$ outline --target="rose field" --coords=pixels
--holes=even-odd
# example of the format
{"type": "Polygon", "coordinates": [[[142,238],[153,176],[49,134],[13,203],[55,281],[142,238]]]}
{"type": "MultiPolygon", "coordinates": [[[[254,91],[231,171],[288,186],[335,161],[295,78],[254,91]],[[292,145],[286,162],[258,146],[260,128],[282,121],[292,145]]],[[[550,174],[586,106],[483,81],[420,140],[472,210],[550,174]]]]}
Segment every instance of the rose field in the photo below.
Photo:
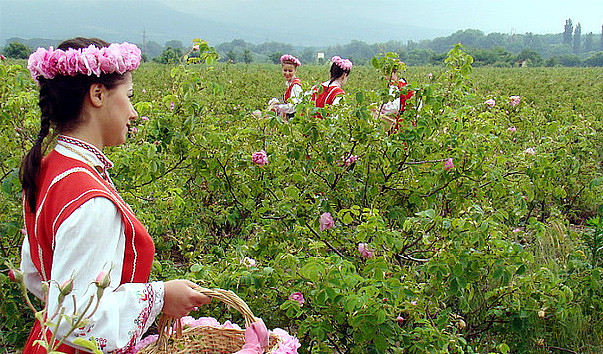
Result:
{"type": "MultiPolygon", "coordinates": [[[[458,45],[440,66],[406,68],[404,74],[414,92],[396,133],[391,135],[373,112],[390,99],[385,78],[392,62],[390,55],[376,56],[370,65],[353,67],[346,89],[347,94],[340,104],[317,111],[307,99],[299,105],[295,117],[286,122],[265,108],[269,99],[281,96],[285,89],[279,65],[218,63],[167,65],[147,62],[134,72],[134,104],[140,118],[126,145],[104,150],[115,164],[111,174],[116,186],[155,239],[156,255],[152,276],[155,281],[184,277],[206,287],[235,291],[270,328],[282,328],[299,338],[302,353],[595,353],[603,349],[603,68],[471,68],[472,58],[458,45]]],[[[39,132],[38,91],[22,60],[0,62],[0,349],[5,354],[21,348],[34,318],[25,305],[17,285],[9,281],[8,269],[19,265],[23,226],[18,173],[20,161],[39,132]]],[[[306,88],[329,78],[327,65],[301,65],[298,74],[306,88]]],[[[214,302],[192,314],[243,323],[242,317],[214,302]]]]}

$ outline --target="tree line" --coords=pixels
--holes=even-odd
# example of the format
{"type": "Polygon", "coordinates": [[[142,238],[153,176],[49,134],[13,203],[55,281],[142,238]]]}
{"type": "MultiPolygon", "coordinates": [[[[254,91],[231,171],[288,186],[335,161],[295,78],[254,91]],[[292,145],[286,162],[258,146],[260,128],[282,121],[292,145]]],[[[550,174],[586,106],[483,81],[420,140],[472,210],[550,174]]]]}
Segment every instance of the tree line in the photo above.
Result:
{"type": "MultiPolygon", "coordinates": [[[[539,66],[603,66],[603,25],[600,34],[588,33],[583,35],[580,23],[574,25],[571,19],[566,19],[562,33],[540,35],[529,32],[524,34],[508,33],[486,33],[476,29],[459,30],[446,37],[439,37],[428,40],[402,42],[398,41],[370,44],[353,39],[349,44],[320,47],[297,47],[290,44],[278,42],[265,42],[257,45],[241,39],[235,39],[230,42],[218,44],[216,48],[222,61],[237,63],[268,62],[278,63],[280,56],[285,53],[294,54],[305,63],[322,63],[317,53],[324,53],[324,58],[329,58],[336,54],[350,59],[356,64],[366,64],[374,55],[385,52],[395,52],[400,54],[400,59],[408,65],[439,65],[452,46],[457,43],[463,44],[474,58],[476,66],[490,66],[507,67],[520,65],[539,66]]],[[[188,46],[177,40],[170,40],[163,45],[150,41],[138,45],[142,49],[144,59],[165,63],[177,62],[188,50],[188,46]]],[[[35,43],[13,38],[2,51],[3,56],[14,58],[27,58],[32,48],[36,47],[35,43]]],[[[41,45],[48,46],[48,42],[41,45]]]]}

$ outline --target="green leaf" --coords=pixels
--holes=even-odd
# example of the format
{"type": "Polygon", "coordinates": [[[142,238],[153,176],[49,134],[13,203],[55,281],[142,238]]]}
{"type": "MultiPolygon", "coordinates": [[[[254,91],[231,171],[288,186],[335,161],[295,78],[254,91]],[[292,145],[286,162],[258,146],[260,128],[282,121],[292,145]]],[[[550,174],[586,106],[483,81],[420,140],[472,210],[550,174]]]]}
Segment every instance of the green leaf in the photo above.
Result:
{"type": "Polygon", "coordinates": [[[292,198],[297,199],[299,196],[300,190],[295,186],[291,185],[291,186],[286,187],[284,191],[286,195],[292,198]]]}
{"type": "Polygon", "coordinates": [[[510,347],[505,343],[501,343],[501,344],[497,346],[498,352],[499,350],[502,354],[506,354],[510,352],[510,347]]]}
{"type": "Polygon", "coordinates": [[[98,347],[96,342],[94,339],[90,340],[85,339],[81,338],[77,338],[73,340],[73,344],[80,346],[92,351],[96,352],[98,351],[98,347]]]}

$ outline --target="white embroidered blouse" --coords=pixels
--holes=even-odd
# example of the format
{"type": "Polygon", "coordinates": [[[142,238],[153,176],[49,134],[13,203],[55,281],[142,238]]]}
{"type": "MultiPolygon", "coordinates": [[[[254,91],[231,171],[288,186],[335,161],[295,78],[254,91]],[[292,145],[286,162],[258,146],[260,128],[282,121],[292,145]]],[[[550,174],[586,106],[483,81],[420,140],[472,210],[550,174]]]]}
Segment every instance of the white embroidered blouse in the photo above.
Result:
{"type": "MultiPolygon", "coordinates": [[[[95,294],[97,289],[93,282],[102,270],[110,271],[111,283],[101,298],[98,308],[86,326],[77,329],[69,335],[66,341],[71,346],[78,348],[70,343],[77,338],[96,338],[103,352],[118,352],[130,343],[134,336],[137,342],[152,323],[163,307],[164,295],[164,282],[138,283],[125,283],[120,286],[125,246],[125,233],[119,210],[111,201],[103,197],[95,197],[84,203],[67,218],[57,230],[55,247],[51,275],[52,282],[48,298],[48,314],[54,314],[58,306],[58,285],[69,279],[73,279],[73,292],[64,299],[65,314],[73,314],[74,304],[71,295],[75,295],[78,311],[82,311],[91,295],[95,294]]],[[[27,289],[38,298],[43,299],[42,279],[31,258],[28,238],[25,237],[22,248],[21,268],[27,289]]],[[[55,149],[59,154],[76,159],[93,166],[105,167],[94,153],[79,146],[60,140],[55,149]]],[[[69,328],[63,320],[56,337],[63,337],[69,328]]],[[[97,153],[104,155],[97,149],[97,153]]]]}
{"type": "MultiPolygon", "coordinates": [[[[290,103],[283,103],[275,105],[275,108],[279,114],[288,114],[295,113],[296,109],[296,105],[302,101],[303,91],[301,85],[297,84],[292,86],[290,98],[289,97],[290,103]]],[[[285,85],[288,89],[289,85],[289,82],[285,80],[285,85]]]]}

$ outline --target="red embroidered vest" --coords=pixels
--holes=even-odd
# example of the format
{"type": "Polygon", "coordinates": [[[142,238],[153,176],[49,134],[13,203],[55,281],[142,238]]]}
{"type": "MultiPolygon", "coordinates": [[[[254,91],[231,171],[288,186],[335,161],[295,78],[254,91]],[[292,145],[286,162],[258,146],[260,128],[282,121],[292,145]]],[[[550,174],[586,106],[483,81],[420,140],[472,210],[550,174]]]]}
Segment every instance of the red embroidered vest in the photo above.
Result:
{"type": "MultiPolygon", "coordinates": [[[[402,113],[405,109],[406,105],[406,100],[410,99],[414,94],[414,91],[410,90],[405,94],[400,93],[400,111],[398,112],[402,113]]],[[[404,80],[400,80],[396,83],[391,83],[396,85],[400,91],[401,91],[403,87],[407,85],[407,82],[403,81],[404,80]]]]}
{"type": "Polygon", "coordinates": [[[298,85],[301,87],[301,81],[298,77],[294,78],[288,87],[283,97],[284,99],[283,103],[284,101],[286,104],[291,96],[291,93],[293,86],[298,85]]]}
{"type": "Polygon", "coordinates": [[[327,87],[321,84],[320,88],[317,89],[321,91],[318,91],[315,89],[312,95],[312,100],[315,101],[315,106],[321,108],[322,108],[326,105],[332,105],[335,100],[337,96],[346,94],[345,92],[341,87],[336,85],[327,87]]]}
{"type": "MultiPolygon", "coordinates": [[[[33,262],[44,281],[50,279],[54,254],[55,236],[60,225],[75,210],[87,201],[95,197],[104,197],[112,201],[120,211],[126,238],[121,283],[147,283],[150,274],[155,249],[152,239],[142,224],[135,216],[131,209],[107,181],[101,178],[98,172],[88,165],[78,160],[64,156],[53,150],[42,161],[36,213],[31,213],[24,201],[24,214],[31,255],[33,262]]],[[[24,353],[46,353],[45,349],[33,344],[35,340],[40,338],[40,327],[37,320],[24,349],[24,353]]],[[[63,345],[58,349],[65,353],[77,353],[76,349],[63,345]]]]}

